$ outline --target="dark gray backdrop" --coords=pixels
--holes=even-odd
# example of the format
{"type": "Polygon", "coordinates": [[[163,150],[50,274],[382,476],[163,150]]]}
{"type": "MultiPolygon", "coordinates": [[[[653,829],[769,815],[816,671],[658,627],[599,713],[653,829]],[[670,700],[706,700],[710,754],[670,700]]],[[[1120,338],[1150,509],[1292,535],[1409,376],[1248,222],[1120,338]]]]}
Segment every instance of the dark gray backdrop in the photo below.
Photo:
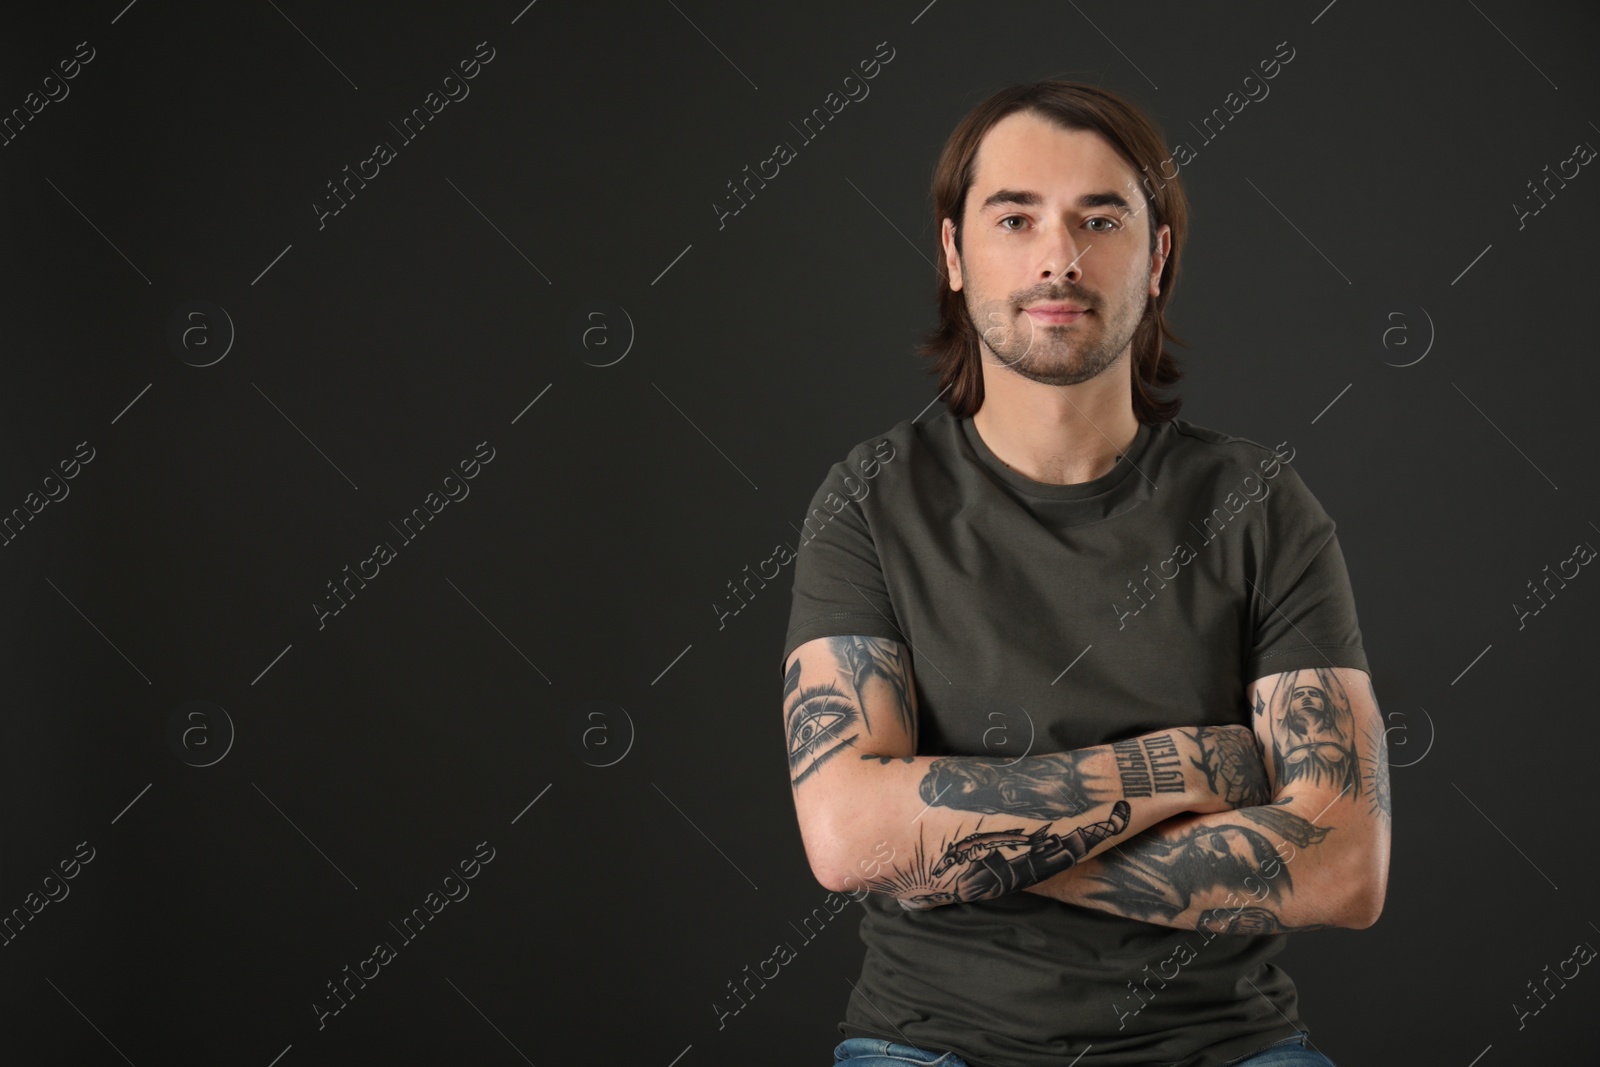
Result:
{"type": "Polygon", "coordinates": [[[6,266],[0,515],[19,509],[0,554],[6,608],[0,914],[39,909],[0,946],[5,1062],[96,1064],[826,1064],[860,956],[853,910],[805,943],[792,930],[826,895],[806,868],[787,782],[776,666],[788,614],[789,569],[718,627],[729,586],[793,536],[811,493],[850,445],[928,408],[937,393],[912,350],[934,313],[929,169],[955,121],[993,88],[1045,76],[1082,77],[1128,93],[1198,153],[1182,170],[1195,211],[1173,313],[1186,348],[1185,418],[1262,442],[1293,444],[1296,467],[1339,525],[1392,748],[1396,819],[1389,903],[1376,927],[1301,935],[1284,954],[1316,1043],[1343,1066],[1421,1062],[1493,1067],[1588,1050],[1600,980],[1580,972],[1538,1011],[1526,985],[1600,937],[1593,844],[1595,712],[1591,675],[1600,580],[1581,573],[1535,616],[1527,585],[1600,536],[1590,414],[1599,377],[1589,320],[1598,179],[1587,165],[1539,205],[1529,188],[1599,136],[1590,11],[1492,2],[1178,5],[574,3],[171,5],[114,1],[8,14],[0,110],[35,107],[0,144],[6,266]],[[793,128],[883,43],[894,58],[810,143],[793,128]],[[1284,42],[1295,58],[1209,142],[1194,128],[1284,42]],[[713,1003],[785,939],[799,955],[720,1029],[713,1003]],[[493,57],[411,141],[392,126],[490,48],[493,57]],[[797,154],[736,216],[726,188],[782,141],[797,154]],[[329,587],[383,540],[396,552],[335,616],[329,587]],[[335,215],[329,187],[382,141],[396,153],[335,215]],[[395,954],[340,1012],[327,988],[387,941],[395,954]],[[396,925],[447,887],[458,896],[408,941],[396,925]],[[445,490],[459,494],[408,542],[399,520],[445,490]],[[491,857],[470,881],[445,881],[476,850],[491,857]]]}

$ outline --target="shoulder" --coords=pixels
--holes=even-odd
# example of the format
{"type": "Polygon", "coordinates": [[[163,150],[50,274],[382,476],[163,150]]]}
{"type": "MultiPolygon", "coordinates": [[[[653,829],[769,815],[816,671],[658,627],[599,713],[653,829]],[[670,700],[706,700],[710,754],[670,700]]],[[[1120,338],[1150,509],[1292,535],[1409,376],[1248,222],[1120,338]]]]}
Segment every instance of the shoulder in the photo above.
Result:
{"type": "Polygon", "coordinates": [[[1318,523],[1326,523],[1326,515],[1316,496],[1292,465],[1296,449],[1286,440],[1272,446],[1176,418],[1163,426],[1162,432],[1167,435],[1167,457],[1186,482],[1213,496],[1223,493],[1251,502],[1264,504],[1266,513],[1287,520],[1292,516],[1307,516],[1318,523]]]}
{"type": "Polygon", "coordinates": [[[1174,418],[1165,427],[1172,436],[1172,446],[1175,450],[1215,464],[1257,469],[1264,473],[1268,468],[1290,463],[1294,457],[1294,449],[1287,440],[1270,447],[1253,440],[1202,426],[1181,418],[1174,418]]]}
{"type": "Polygon", "coordinates": [[[907,418],[855,444],[837,466],[847,468],[844,473],[857,473],[874,478],[883,467],[907,467],[913,460],[926,458],[953,448],[960,432],[958,424],[944,408],[937,414],[918,419],[907,418]]]}

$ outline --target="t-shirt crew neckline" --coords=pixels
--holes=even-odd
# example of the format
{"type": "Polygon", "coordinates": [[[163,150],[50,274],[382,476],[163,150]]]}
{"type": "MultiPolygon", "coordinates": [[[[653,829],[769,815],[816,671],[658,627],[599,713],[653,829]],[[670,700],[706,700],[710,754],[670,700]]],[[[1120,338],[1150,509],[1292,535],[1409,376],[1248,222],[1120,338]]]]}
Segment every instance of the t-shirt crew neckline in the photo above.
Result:
{"type": "Polygon", "coordinates": [[[1132,474],[1144,456],[1154,436],[1152,428],[1148,423],[1140,422],[1134,439],[1128,448],[1105,474],[1086,482],[1067,484],[1055,484],[1038,482],[1011,469],[993,453],[977,431],[971,416],[959,420],[962,431],[976,459],[992,474],[1020,492],[1032,497],[1049,500],[1083,500],[1105,494],[1118,486],[1132,474]]]}

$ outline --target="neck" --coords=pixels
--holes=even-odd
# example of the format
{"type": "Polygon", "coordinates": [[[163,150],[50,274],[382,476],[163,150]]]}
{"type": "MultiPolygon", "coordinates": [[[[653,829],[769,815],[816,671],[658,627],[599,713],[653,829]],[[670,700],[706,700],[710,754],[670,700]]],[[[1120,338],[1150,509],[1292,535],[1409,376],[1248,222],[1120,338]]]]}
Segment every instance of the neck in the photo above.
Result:
{"type": "Polygon", "coordinates": [[[1089,481],[1107,474],[1136,437],[1140,423],[1134,415],[1126,361],[1120,360],[1094,379],[1071,386],[1052,386],[1034,382],[998,367],[983,366],[985,399],[972,420],[982,440],[1001,461],[1023,476],[1045,484],[1074,484],[1089,481]]]}

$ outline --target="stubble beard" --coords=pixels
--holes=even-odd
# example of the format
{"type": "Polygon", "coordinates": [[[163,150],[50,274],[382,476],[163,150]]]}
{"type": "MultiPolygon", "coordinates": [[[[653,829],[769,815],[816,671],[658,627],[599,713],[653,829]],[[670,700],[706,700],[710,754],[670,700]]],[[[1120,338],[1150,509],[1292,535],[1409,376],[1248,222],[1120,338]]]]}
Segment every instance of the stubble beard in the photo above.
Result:
{"type": "Polygon", "coordinates": [[[1069,386],[1092,380],[1119,363],[1137,329],[1148,302],[1148,292],[1140,290],[1109,313],[1104,305],[1092,306],[1090,314],[1068,324],[1040,325],[1008,297],[983,301],[976,309],[969,300],[968,311],[978,335],[985,361],[1007,369],[1030,381],[1053,386],[1069,386]]]}

